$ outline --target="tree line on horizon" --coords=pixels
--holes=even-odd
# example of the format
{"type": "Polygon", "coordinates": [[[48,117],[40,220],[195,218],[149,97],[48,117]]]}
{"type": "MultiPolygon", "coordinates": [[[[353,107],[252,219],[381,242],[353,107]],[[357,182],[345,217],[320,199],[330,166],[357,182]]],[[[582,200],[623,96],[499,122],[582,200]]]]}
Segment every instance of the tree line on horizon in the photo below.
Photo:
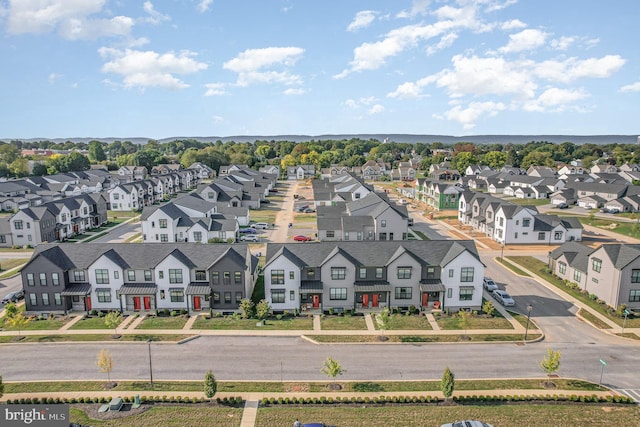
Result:
{"type": "Polygon", "coordinates": [[[303,164],[313,164],[317,170],[334,164],[351,167],[363,165],[368,160],[382,161],[394,167],[398,162],[407,161],[414,155],[421,156],[420,169],[425,171],[432,165],[449,159],[452,167],[462,172],[470,165],[485,165],[495,169],[508,165],[524,168],[534,165],[554,167],[558,162],[566,163],[579,158],[586,167],[608,155],[606,162],[611,164],[640,163],[640,150],[636,144],[575,144],[569,141],[558,144],[545,141],[534,141],[524,144],[477,144],[465,142],[447,145],[440,142],[424,143],[408,143],[384,142],[374,139],[351,138],[338,140],[311,140],[302,142],[257,140],[252,143],[228,141],[203,142],[191,139],[178,139],[162,143],[151,139],[145,144],[135,144],[129,141],[116,141],[108,143],[98,141],[54,143],[50,141],[26,142],[15,140],[8,143],[0,141],[0,177],[22,177],[30,175],[45,175],[89,169],[91,164],[103,164],[110,170],[116,170],[122,166],[144,166],[150,171],[153,166],[165,163],[179,163],[186,168],[195,162],[200,162],[217,171],[222,164],[245,164],[255,168],[267,165],[276,165],[282,168],[303,164]],[[22,157],[21,149],[82,150],[88,152],[86,156],[76,151],[69,154],[56,154],[49,156],[33,155],[22,157]],[[37,161],[31,172],[28,163],[29,159],[37,161]],[[448,149],[449,153],[438,150],[448,149]]]}

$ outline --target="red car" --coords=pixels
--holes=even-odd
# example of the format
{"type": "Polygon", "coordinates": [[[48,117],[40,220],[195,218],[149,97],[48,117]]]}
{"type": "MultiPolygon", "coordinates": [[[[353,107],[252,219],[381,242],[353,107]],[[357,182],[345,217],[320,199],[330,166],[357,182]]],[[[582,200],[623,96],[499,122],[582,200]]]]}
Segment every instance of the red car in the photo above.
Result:
{"type": "Polygon", "coordinates": [[[297,235],[293,237],[294,242],[295,241],[304,242],[311,241],[312,239],[311,237],[303,235],[297,235]]]}

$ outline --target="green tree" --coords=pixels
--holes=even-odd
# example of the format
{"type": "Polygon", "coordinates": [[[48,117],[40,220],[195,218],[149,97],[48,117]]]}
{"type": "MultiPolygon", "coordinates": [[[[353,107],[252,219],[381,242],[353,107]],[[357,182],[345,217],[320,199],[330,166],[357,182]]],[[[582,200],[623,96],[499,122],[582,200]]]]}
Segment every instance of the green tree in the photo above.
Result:
{"type": "Polygon", "coordinates": [[[8,168],[11,174],[16,177],[24,177],[29,175],[29,171],[28,160],[25,158],[18,158],[9,164],[8,168]]]}
{"type": "Polygon", "coordinates": [[[455,156],[453,160],[454,165],[462,174],[466,170],[469,165],[474,165],[478,163],[478,159],[472,152],[466,151],[462,151],[455,156]]]}
{"type": "Polygon", "coordinates": [[[108,378],[108,382],[110,382],[110,374],[112,371],[114,364],[113,359],[109,351],[105,349],[101,349],[97,356],[96,365],[100,368],[100,372],[107,374],[108,378]]]}
{"type": "Polygon", "coordinates": [[[19,312],[12,317],[5,318],[5,324],[7,324],[11,327],[17,329],[19,334],[18,333],[19,340],[21,337],[21,330],[31,321],[31,317],[26,317],[23,312],[19,312]]]}
{"type": "Polygon", "coordinates": [[[486,300],[484,304],[482,306],[482,311],[489,316],[493,317],[495,310],[495,308],[492,302],[493,301],[486,300]]]}
{"type": "Polygon", "coordinates": [[[104,322],[107,327],[111,329],[114,329],[114,337],[117,337],[117,327],[122,323],[123,319],[123,317],[121,313],[117,311],[110,311],[105,317],[104,322]]]}
{"type": "Polygon", "coordinates": [[[244,319],[250,319],[254,314],[255,304],[254,306],[254,302],[247,298],[243,298],[240,302],[239,308],[241,312],[241,317],[244,319]]]}
{"type": "Polygon", "coordinates": [[[449,399],[452,395],[454,391],[455,385],[455,377],[452,371],[447,367],[444,372],[441,380],[440,387],[445,399],[449,399]]]}
{"type": "Polygon", "coordinates": [[[6,315],[7,318],[11,318],[18,314],[19,310],[18,306],[13,302],[6,304],[4,308],[6,315]]]}
{"type": "Polygon", "coordinates": [[[261,320],[263,320],[267,318],[271,309],[268,302],[264,299],[263,299],[258,302],[255,307],[256,311],[256,317],[261,320]]]}
{"type": "Polygon", "coordinates": [[[464,310],[460,310],[458,313],[459,319],[459,323],[460,327],[464,330],[464,337],[467,338],[467,330],[469,327],[472,315],[469,311],[464,310]]]}
{"type": "Polygon", "coordinates": [[[88,153],[89,159],[94,162],[99,162],[103,161],[107,158],[102,145],[99,141],[91,141],[89,144],[88,153]]]}
{"type": "Polygon", "coordinates": [[[323,364],[323,368],[320,371],[332,379],[335,384],[336,377],[342,375],[345,371],[339,362],[330,357],[327,357],[323,364]]]}
{"type": "Polygon", "coordinates": [[[37,176],[43,176],[47,174],[47,168],[45,164],[43,163],[34,163],[32,171],[32,175],[37,176]]]}
{"type": "Polygon", "coordinates": [[[208,399],[212,399],[215,395],[217,391],[217,382],[214,375],[210,369],[205,375],[204,384],[204,391],[205,395],[208,399]]]}
{"type": "Polygon", "coordinates": [[[555,351],[548,349],[546,355],[540,363],[540,368],[546,373],[550,383],[552,383],[550,380],[551,375],[552,375],[559,370],[560,365],[561,351],[555,351]]]}
{"type": "Polygon", "coordinates": [[[498,151],[490,151],[485,154],[482,157],[481,163],[487,165],[493,169],[497,170],[502,168],[506,164],[507,158],[507,153],[498,151]]]}
{"type": "Polygon", "coordinates": [[[389,327],[390,315],[390,311],[386,306],[382,311],[376,314],[376,322],[381,332],[381,337],[379,337],[384,339],[384,331],[388,329],[389,327]]]}

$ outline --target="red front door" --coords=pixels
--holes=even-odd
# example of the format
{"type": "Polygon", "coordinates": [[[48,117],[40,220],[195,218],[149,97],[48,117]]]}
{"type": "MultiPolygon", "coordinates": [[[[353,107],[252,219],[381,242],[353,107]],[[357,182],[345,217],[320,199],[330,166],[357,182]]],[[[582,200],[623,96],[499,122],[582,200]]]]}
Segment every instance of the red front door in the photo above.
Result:
{"type": "Polygon", "coordinates": [[[144,299],[144,309],[146,310],[150,310],[151,306],[150,302],[150,298],[149,296],[145,296],[144,299]]]}
{"type": "Polygon", "coordinates": [[[140,297],[136,297],[138,296],[134,297],[133,296],[134,310],[138,311],[139,309],[140,311],[140,297]]]}
{"type": "Polygon", "coordinates": [[[194,310],[201,310],[201,297],[197,296],[194,296],[193,298],[193,302],[194,310]]]}
{"type": "Polygon", "coordinates": [[[379,306],[378,303],[378,299],[379,297],[377,293],[374,293],[372,297],[372,305],[374,308],[379,306]]]}
{"type": "Polygon", "coordinates": [[[313,304],[313,308],[319,308],[319,302],[320,298],[319,295],[314,295],[312,296],[313,304]]]}
{"type": "Polygon", "coordinates": [[[422,305],[423,307],[427,307],[428,303],[428,292],[427,294],[426,292],[422,294],[422,305]]]}
{"type": "Polygon", "coordinates": [[[369,302],[369,294],[363,294],[362,297],[362,304],[363,308],[368,308],[369,302]]]}
{"type": "Polygon", "coordinates": [[[91,298],[92,297],[88,296],[84,298],[86,299],[85,300],[86,310],[89,311],[92,309],[91,298]]]}

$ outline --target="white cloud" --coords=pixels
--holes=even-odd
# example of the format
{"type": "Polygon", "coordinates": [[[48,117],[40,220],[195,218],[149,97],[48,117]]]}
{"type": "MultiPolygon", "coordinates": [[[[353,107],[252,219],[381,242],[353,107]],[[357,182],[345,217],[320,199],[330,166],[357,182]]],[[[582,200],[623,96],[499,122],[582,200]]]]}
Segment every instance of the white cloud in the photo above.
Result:
{"type": "Polygon", "coordinates": [[[237,86],[248,86],[255,83],[279,83],[287,85],[297,85],[302,84],[302,78],[298,75],[292,74],[287,70],[282,71],[268,70],[264,69],[274,67],[287,68],[293,66],[302,56],[304,49],[296,47],[270,47],[261,49],[248,49],[241,53],[236,57],[224,63],[222,68],[238,73],[237,86]]]}
{"type": "Polygon", "coordinates": [[[369,10],[365,10],[363,11],[359,11],[354,18],[354,20],[348,25],[347,30],[353,32],[358,31],[359,29],[368,27],[375,19],[377,12],[369,10]]]}
{"type": "Polygon", "coordinates": [[[58,80],[64,76],[61,74],[54,73],[50,73],[48,77],[48,80],[50,84],[53,84],[58,80]]]}
{"type": "Polygon", "coordinates": [[[422,86],[416,83],[410,82],[405,82],[397,87],[397,89],[393,92],[388,93],[387,96],[391,98],[406,99],[418,98],[422,96],[422,86]]]}
{"type": "Polygon", "coordinates": [[[627,61],[618,55],[607,55],[600,58],[590,58],[582,60],[574,57],[562,61],[550,60],[537,63],[531,63],[533,73],[540,78],[555,82],[569,83],[581,78],[605,78],[609,77],[620,69],[627,61]]]}
{"type": "Polygon", "coordinates": [[[402,11],[395,15],[399,18],[412,18],[418,15],[426,15],[428,8],[430,4],[430,0],[413,0],[412,8],[407,11],[402,11]]]}
{"type": "Polygon", "coordinates": [[[149,16],[143,20],[146,22],[155,25],[160,24],[160,23],[171,19],[169,15],[163,14],[157,11],[154,7],[151,1],[145,1],[143,5],[143,9],[149,16]]]}
{"type": "Polygon", "coordinates": [[[62,37],[73,40],[80,39],[94,39],[99,37],[124,36],[129,34],[134,24],[134,20],[125,16],[119,16],[108,18],[91,18],[91,16],[102,12],[106,0],[10,0],[6,11],[7,17],[7,32],[12,34],[45,33],[58,32],[62,37]]]}
{"type": "Polygon", "coordinates": [[[227,94],[226,87],[227,86],[223,83],[210,83],[208,84],[204,84],[207,89],[204,96],[216,96],[223,95],[227,94]]]}
{"type": "Polygon", "coordinates": [[[117,74],[123,76],[123,86],[128,88],[137,87],[158,87],[175,90],[182,89],[190,86],[173,75],[175,74],[191,74],[208,68],[207,64],[195,60],[196,53],[188,51],[182,51],[177,54],[173,52],[169,52],[162,54],[152,51],[142,51],[129,49],[123,50],[112,48],[102,47],[98,51],[102,57],[109,60],[102,67],[102,72],[117,74]]]}
{"type": "Polygon", "coordinates": [[[196,7],[199,12],[203,13],[209,10],[210,6],[213,2],[213,0],[202,0],[200,1],[199,1],[196,7]]]}
{"type": "Polygon", "coordinates": [[[544,91],[537,99],[527,102],[523,106],[524,111],[541,112],[560,112],[565,110],[569,104],[588,97],[589,95],[585,89],[581,88],[575,90],[555,88],[551,88],[544,91]]]}
{"type": "Polygon", "coordinates": [[[509,53],[533,50],[545,44],[546,37],[549,35],[542,31],[534,29],[527,29],[518,33],[510,35],[508,44],[498,49],[499,52],[505,53],[509,53]]]}
{"type": "Polygon", "coordinates": [[[299,88],[289,88],[282,92],[286,95],[302,95],[306,93],[307,92],[303,89],[299,88]]]}
{"type": "Polygon", "coordinates": [[[524,28],[528,27],[526,26],[528,25],[518,19],[514,19],[509,21],[503,22],[500,26],[501,29],[506,31],[524,28]]]}
{"type": "Polygon", "coordinates": [[[507,7],[513,4],[517,3],[518,0],[511,0],[497,1],[489,0],[485,2],[489,4],[488,5],[485,10],[487,12],[493,12],[498,11],[507,7]]]}
{"type": "Polygon", "coordinates": [[[355,100],[351,99],[347,99],[344,103],[345,106],[351,109],[354,109],[358,107],[357,103],[355,100]]]}
{"type": "Polygon", "coordinates": [[[640,81],[634,83],[627,85],[623,86],[618,90],[621,92],[640,92],[640,81]]]}
{"type": "Polygon", "coordinates": [[[368,114],[373,115],[381,113],[385,111],[385,107],[380,104],[375,104],[368,110],[368,114]]]}
{"type": "Polygon", "coordinates": [[[552,48],[563,51],[566,51],[572,44],[576,42],[577,38],[575,37],[562,36],[561,38],[551,40],[550,44],[552,48]]]}
{"type": "Polygon", "coordinates": [[[476,122],[483,116],[495,116],[498,112],[506,109],[505,104],[498,102],[471,102],[465,110],[459,105],[454,106],[453,108],[447,111],[442,115],[434,115],[434,118],[451,120],[456,121],[463,125],[464,129],[467,130],[474,128],[476,126],[476,122]]]}
{"type": "Polygon", "coordinates": [[[426,51],[428,55],[432,55],[439,51],[449,47],[457,40],[458,36],[455,32],[443,35],[440,40],[437,44],[429,46],[426,51]]]}
{"type": "Polygon", "coordinates": [[[219,123],[224,121],[224,118],[221,116],[215,115],[211,117],[211,118],[214,123],[219,123]]]}

